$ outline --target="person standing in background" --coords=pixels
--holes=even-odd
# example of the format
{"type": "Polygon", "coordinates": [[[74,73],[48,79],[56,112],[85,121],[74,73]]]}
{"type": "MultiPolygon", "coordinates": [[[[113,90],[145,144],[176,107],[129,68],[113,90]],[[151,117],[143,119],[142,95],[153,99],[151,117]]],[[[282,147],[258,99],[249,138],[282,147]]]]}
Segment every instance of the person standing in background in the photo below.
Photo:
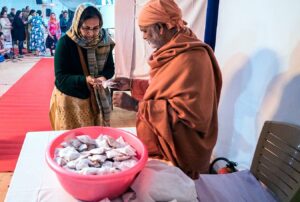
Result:
{"type": "Polygon", "coordinates": [[[68,12],[67,11],[63,11],[62,18],[61,16],[60,20],[61,36],[65,35],[65,34],[68,30],[70,26],[68,15],[68,12]]]}
{"type": "Polygon", "coordinates": [[[63,14],[64,10],[63,9],[59,15],[59,21],[61,21],[63,14]]]}
{"type": "Polygon", "coordinates": [[[6,11],[2,11],[0,15],[0,24],[2,28],[2,33],[3,31],[5,41],[6,43],[10,43],[11,45],[12,41],[12,34],[11,36],[12,25],[10,21],[7,16],[7,12],[6,11]]]}
{"type": "Polygon", "coordinates": [[[70,10],[66,11],[68,12],[68,17],[69,21],[68,19],[69,25],[68,23],[69,27],[70,27],[72,23],[74,15],[74,11],[70,10]]]}
{"type": "Polygon", "coordinates": [[[7,6],[3,6],[1,10],[1,13],[3,11],[8,12],[8,10],[7,6]]]}
{"type": "MultiPolygon", "coordinates": [[[[8,17],[12,25],[16,12],[15,8],[11,8],[11,11],[8,15],[8,17]]],[[[12,38],[12,45],[15,44],[17,44],[13,41],[13,37],[12,38]]],[[[13,30],[12,28],[11,31],[11,36],[13,36],[13,30]]]]}
{"type": "Polygon", "coordinates": [[[13,22],[15,15],[15,11],[16,13],[15,8],[11,8],[11,11],[8,15],[8,17],[11,23],[13,22]]]}
{"type": "Polygon", "coordinates": [[[13,27],[13,37],[12,35],[13,41],[18,43],[19,54],[18,56],[19,58],[23,58],[23,44],[26,37],[25,28],[25,24],[22,19],[22,13],[19,9],[16,14],[12,25],[13,27]]]}
{"type": "Polygon", "coordinates": [[[30,7],[26,6],[26,8],[23,8],[22,11],[22,18],[24,22],[27,22],[30,11],[30,10],[25,9],[30,7]]]}
{"type": "Polygon", "coordinates": [[[27,14],[27,19],[30,12],[30,10],[31,10],[29,6],[27,6],[25,7],[25,11],[27,14]]]}
{"type": "Polygon", "coordinates": [[[23,8],[22,11],[22,19],[25,25],[25,36],[26,34],[25,38],[25,42],[27,51],[29,50],[28,37],[29,39],[28,30],[28,20],[29,12],[31,11],[28,11],[25,9],[30,7],[26,6],[26,8],[23,8]]]}
{"type": "Polygon", "coordinates": [[[37,14],[31,18],[28,22],[31,26],[30,42],[30,46],[29,47],[31,51],[35,51],[35,55],[37,56],[41,56],[45,55],[45,50],[46,50],[45,46],[44,33],[44,28],[47,28],[42,18],[42,14],[41,10],[39,10],[35,13],[37,14]]]}
{"type": "MultiPolygon", "coordinates": [[[[32,23],[27,23],[27,34],[28,32],[27,39],[27,47],[28,53],[31,53],[32,50],[30,48],[30,41],[31,31],[32,27],[31,24],[32,23]]],[[[36,11],[34,10],[30,10],[28,17],[28,22],[32,19],[31,18],[35,16],[36,15],[36,11]]]]}
{"type": "Polygon", "coordinates": [[[60,28],[60,23],[57,21],[55,13],[51,13],[50,18],[48,24],[48,35],[46,41],[46,48],[49,48],[50,50],[51,56],[53,56],[53,50],[55,50],[57,41],[60,37],[61,33],[60,28]]]}

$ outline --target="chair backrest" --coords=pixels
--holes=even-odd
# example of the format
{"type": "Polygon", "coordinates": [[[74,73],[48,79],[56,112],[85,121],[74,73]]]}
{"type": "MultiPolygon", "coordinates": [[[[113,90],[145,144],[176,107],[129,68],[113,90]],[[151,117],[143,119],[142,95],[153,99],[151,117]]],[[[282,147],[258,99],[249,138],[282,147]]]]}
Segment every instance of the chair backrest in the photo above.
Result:
{"type": "Polygon", "coordinates": [[[279,201],[300,201],[300,127],[295,125],[280,122],[266,121],[261,132],[256,148],[251,167],[251,173],[274,193],[279,201]]]}

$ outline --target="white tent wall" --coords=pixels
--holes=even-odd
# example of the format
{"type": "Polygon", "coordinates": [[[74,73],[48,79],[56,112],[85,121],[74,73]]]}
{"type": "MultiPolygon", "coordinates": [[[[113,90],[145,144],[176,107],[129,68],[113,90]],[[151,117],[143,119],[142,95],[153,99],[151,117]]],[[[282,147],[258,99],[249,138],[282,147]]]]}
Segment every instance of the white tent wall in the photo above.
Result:
{"type": "MultiPolygon", "coordinates": [[[[153,51],[147,43],[143,39],[137,23],[138,16],[141,9],[146,3],[149,0],[116,0],[115,5],[115,20],[116,30],[115,34],[116,46],[115,60],[116,66],[116,76],[123,76],[137,78],[147,78],[149,74],[149,67],[147,63],[148,58],[153,51]]],[[[174,0],[182,10],[183,18],[188,24],[188,25],[202,41],[204,37],[204,34],[206,15],[207,0],[174,0]]]]}
{"type": "Polygon", "coordinates": [[[277,0],[259,0],[245,1],[228,0],[224,1],[220,1],[219,10],[219,16],[216,43],[216,56],[222,69],[223,79],[223,86],[219,110],[219,135],[217,145],[215,151],[215,156],[225,156],[239,163],[240,167],[249,168],[260,132],[262,128],[264,121],[269,120],[283,121],[293,123],[300,125],[300,38],[300,0],[294,0],[285,1],[277,0]]]}

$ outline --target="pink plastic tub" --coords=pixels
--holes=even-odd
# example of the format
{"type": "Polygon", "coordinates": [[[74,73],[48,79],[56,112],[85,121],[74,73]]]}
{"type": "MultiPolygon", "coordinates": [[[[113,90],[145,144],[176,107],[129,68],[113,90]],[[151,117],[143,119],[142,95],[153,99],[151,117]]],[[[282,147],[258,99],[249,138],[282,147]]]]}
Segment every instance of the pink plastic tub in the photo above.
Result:
{"type": "Polygon", "coordinates": [[[134,135],[128,132],[118,129],[106,127],[85,127],[68,131],[60,135],[53,140],[48,147],[46,153],[46,161],[50,168],[55,172],[57,177],[63,188],[75,198],[84,201],[98,201],[107,197],[110,199],[116,198],[126,191],[132,183],[135,177],[144,167],[148,158],[148,153],[142,142],[134,135]],[[136,149],[139,161],[135,166],[127,170],[118,173],[106,175],[90,175],[88,176],[70,172],[61,167],[53,160],[54,156],[55,148],[60,147],[60,143],[64,141],[67,136],[75,136],[84,134],[88,134],[93,138],[97,138],[100,133],[108,135],[116,139],[121,136],[129,144],[136,149]]]}

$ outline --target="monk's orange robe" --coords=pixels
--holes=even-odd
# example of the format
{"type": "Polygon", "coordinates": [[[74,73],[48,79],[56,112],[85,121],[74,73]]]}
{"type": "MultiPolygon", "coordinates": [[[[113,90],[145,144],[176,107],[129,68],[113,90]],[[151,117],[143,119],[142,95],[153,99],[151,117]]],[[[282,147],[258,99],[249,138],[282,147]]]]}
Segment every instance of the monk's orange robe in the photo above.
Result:
{"type": "Polygon", "coordinates": [[[137,118],[137,134],[146,146],[149,152],[149,156],[170,161],[181,169],[192,178],[197,179],[200,173],[207,173],[212,152],[217,140],[218,126],[218,121],[217,112],[222,83],[221,73],[213,52],[211,48],[196,38],[192,31],[186,28],[185,30],[181,30],[172,40],[156,51],[150,57],[149,62],[151,69],[149,87],[147,82],[137,81],[133,82],[133,89],[132,94],[141,96],[141,92],[145,91],[142,99],[139,103],[139,108],[137,118]]]}

